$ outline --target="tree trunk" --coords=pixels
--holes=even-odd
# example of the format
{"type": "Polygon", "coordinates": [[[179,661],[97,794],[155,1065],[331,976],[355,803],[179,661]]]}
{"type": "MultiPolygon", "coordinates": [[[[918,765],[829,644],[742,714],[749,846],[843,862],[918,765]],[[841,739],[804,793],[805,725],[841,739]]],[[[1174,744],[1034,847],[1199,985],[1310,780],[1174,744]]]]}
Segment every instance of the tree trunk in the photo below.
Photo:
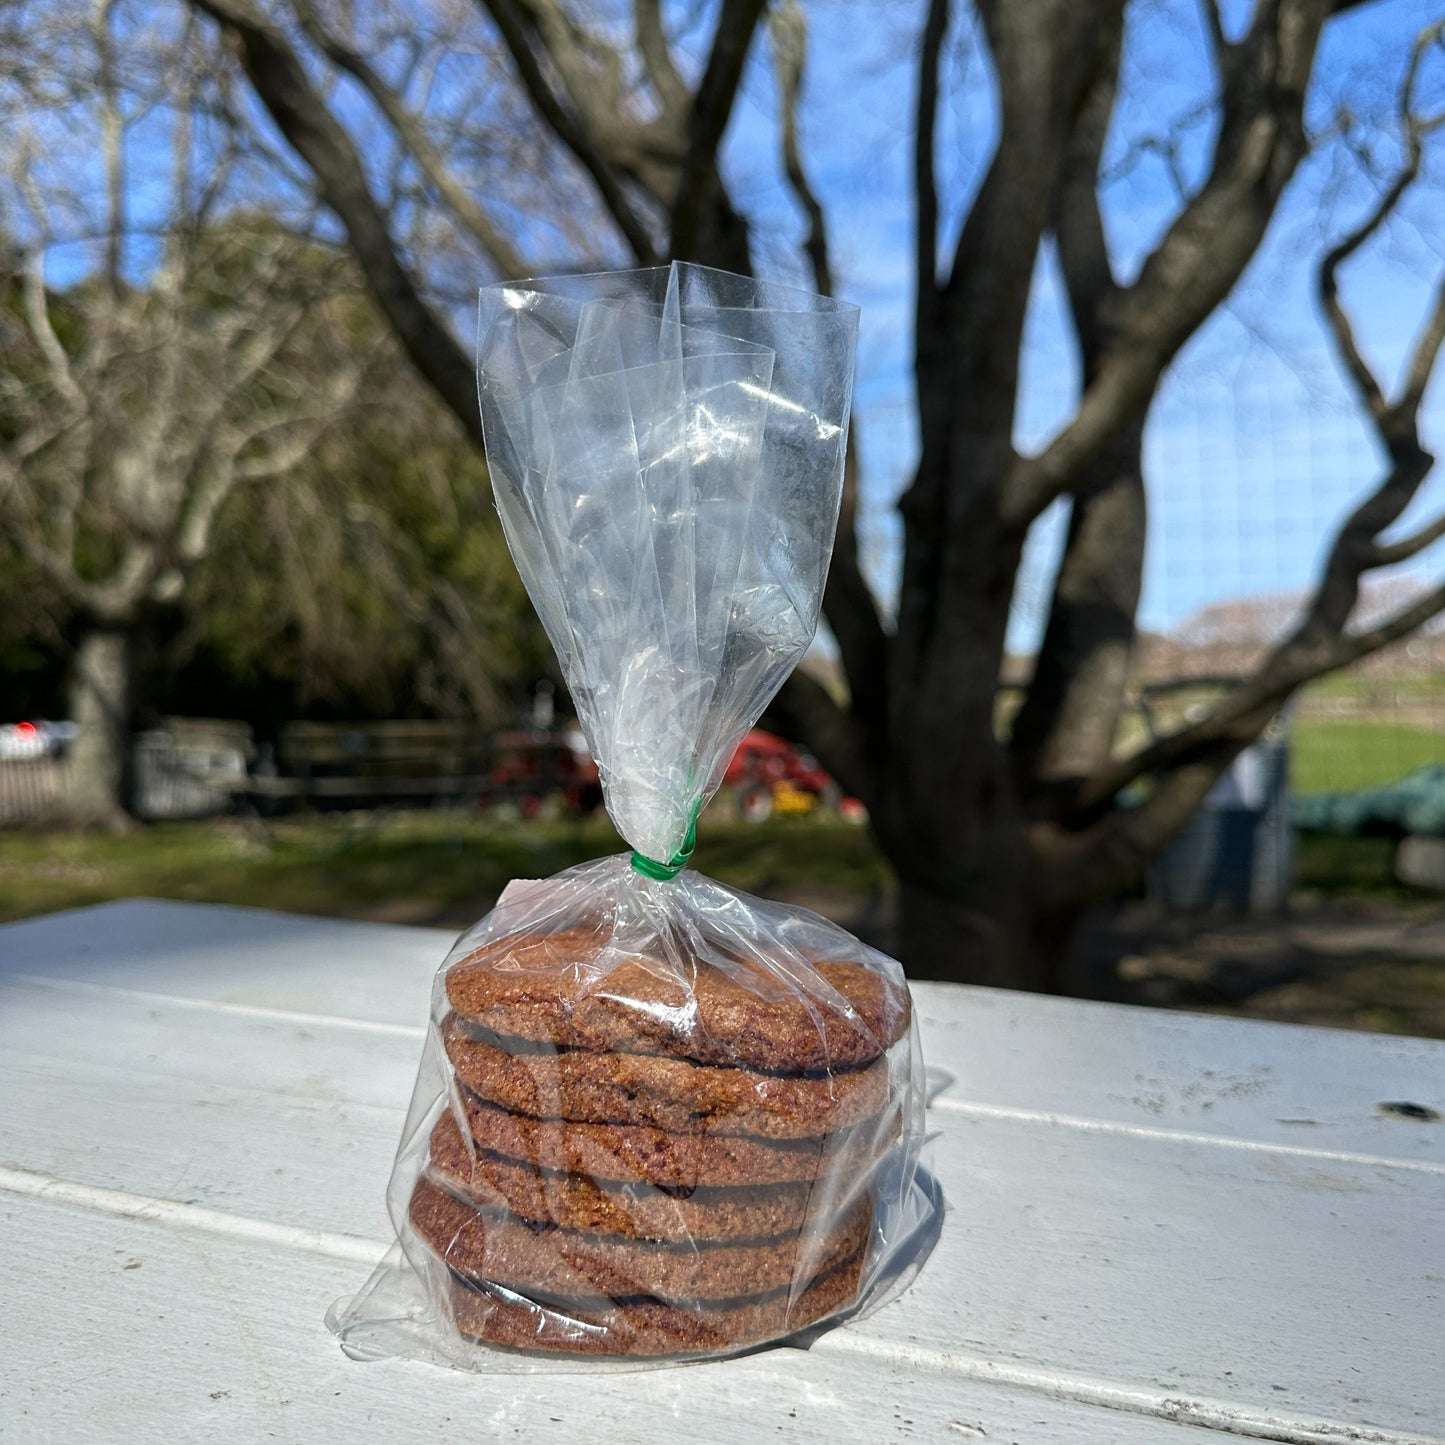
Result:
{"type": "Polygon", "coordinates": [[[1068,538],[1055,583],[1048,622],[1025,703],[1015,719],[1010,737],[1017,783],[1032,812],[1048,812],[1051,795],[1065,808],[1070,807],[1078,781],[1091,775],[1110,757],[1122,711],[1135,637],[1135,617],[1141,589],[1146,537],[1146,496],[1142,473],[1142,419],[1122,430],[1087,473],[1073,498],[1068,538]]]}
{"type": "Polygon", "coordinates": [[[1084,913],[1074,908],[1049,908],[1040,901],[1034,886],[1037,866],[1020,838],[1015,849],[995,837],[994,856],[1025,859],[1022,866],[991,867],[989,859],[978,859],[974,885],[947,896],[904,879],[899,890],[897,948],[910,977],[1087,997],[1099,997],[1099,981],[1082,968],[1074,953],[1084,913]]]}
{"type": "Polygon", "coordinates": [[[124,787],[130,728],[132,653],[130,630],[122,627],[92,627],[84,633],[73,662],[70,685],[70,717],[78,729],[69,751],[66,782],[65,812],[68,820],[80,826],[122,828],[130,823],[124,807],[124,787]]]}
{"type": "Polygon", "coordinates": [[[1029,943],[1037,873],[1005,750],[993,735],[994,683],[1001,654],[1007,592],[1003,590],[961,617],[935,619],[935,632],[948,632],[946,651],[962,656],[962,666],[949,668],[943,656],[930,657],[912,682],[895,673],[890,743],[870,806],[879,843],[900,877],[899,954],[911,975],[995,986],[1047,990],[1051,982],[1029,943]]]}
{"type": "Polygon", "coordinates": [[[1050,992],[1052,967],[1029,948],[1029,921],[1023,889],[1016,884],[994,893],[985,906],[982,899],[946,896],[904,880],[899,889],[898,947],[910,977],[1050,992]]]}

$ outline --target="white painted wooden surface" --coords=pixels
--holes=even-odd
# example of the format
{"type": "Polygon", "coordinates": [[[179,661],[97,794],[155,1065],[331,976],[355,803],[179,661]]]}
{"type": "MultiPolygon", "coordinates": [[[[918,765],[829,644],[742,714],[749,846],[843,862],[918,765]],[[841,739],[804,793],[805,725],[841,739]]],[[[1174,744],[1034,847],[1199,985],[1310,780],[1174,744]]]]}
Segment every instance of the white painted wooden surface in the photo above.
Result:
{"type": "Polygon", "coordinates": [[[184,904],[128,902],[0,927],[0,1441],[534,1439],[863,1442],[953,1440],[1202,1444],[1226,1434],[1277,1441],[1445,1442],[1445,1126],[1380,1113],[1380,1102],[1411,1101],[1445,1112],[1445,1044],[1194,1017],[934,985],[915,988],[933,1080],[933,1165],[950,1203],[939,1246],[910,1292],[867,1320],[823,1334],[808,1351],[785,1347],[733,1362],[633,1374],[473,1377],[413,1364],[348,1362],[320,1321],[332,1299],[359,1286],[387,1239],[383,1192],[419,1052],[431,978],[449,940],[442,933],[184,904]]]}

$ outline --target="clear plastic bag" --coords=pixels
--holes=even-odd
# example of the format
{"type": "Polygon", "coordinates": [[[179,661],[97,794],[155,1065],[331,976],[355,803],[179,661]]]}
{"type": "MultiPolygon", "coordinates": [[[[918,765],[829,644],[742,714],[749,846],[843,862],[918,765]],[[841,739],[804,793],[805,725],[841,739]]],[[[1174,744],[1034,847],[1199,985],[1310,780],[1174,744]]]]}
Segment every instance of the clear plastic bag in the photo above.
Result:
{"type": "Polygon", "coordinates": [[[719,785],[729,757],[813,639],[839,503],[858,313],[829,299],[690,265],[514,284],[482,291],[478,377],[492,482],[512,552],[559,656],[617,828],[635,851],[509,887],[495,909],[456,944],[437,975],[425,1054],[387,1197],[399,1241],[360,1293],[328,1317],[353,1356],[416,1355],[471,1369],[527,1369],[572,1357],[659,1360],[728,1354],[879,1303],[908,1279],[940,1204],[918,1175],[923,1110],[922,1061],[900,966],[813,913],[755,899],[687,870],[699,812],[719,785]]]}

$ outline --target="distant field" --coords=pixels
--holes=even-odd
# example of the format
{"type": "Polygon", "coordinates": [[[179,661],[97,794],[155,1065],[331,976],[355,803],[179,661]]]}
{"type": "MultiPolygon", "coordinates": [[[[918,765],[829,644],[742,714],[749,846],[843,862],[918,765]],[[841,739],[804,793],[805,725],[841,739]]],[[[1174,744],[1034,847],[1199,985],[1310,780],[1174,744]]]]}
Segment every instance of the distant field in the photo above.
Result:
{"type": "Polygon", "coordinates": [[[1300,717],[1291,728],[1293,785],[1300,794],[1349,791],[1388,783],[1425,764],[1445,763],[1445,732],[1386,721],[1339,721],[1300,717]]]}
{"type": "MultiPolygon", "coordinates": [[[[459,926],[479,916],[513,877],[544,877],[586,859],[620,851],[623,846],[606,820],[526,824],[490,822],[459,812],[360,813],[292,819],[158,824],[124,837],[61,833],[0,832],[0,922],[131,895],[250,905],[297,912],[459,926]]],[[[754,825],[720,820],[703,828],[695,861],[702,871],[745,890],[762,894],[818,893],[847,907],[884,886],[888,873],[865,828],[836,821],[799,818],[754,825]]]]}
{"type": "MultiPolygon", "coordinates": [[[[0,832],[0,922],[134,895],[248,905],[305,913],[460,929],[482,916],[511,877],[544,877],[576,862],[619,850],[620,844],[607,823],[495,823],[462,814],[416,812],[341,815],[244,823],[237,820],[155,825],[127,838],[0,832]]],[[[865,914],[886,921],[891,878],[866,829],[833,821],[789,818],[754,826],[720,819],[704,829],[696,860],[701,871],[746,890],[815,908],[847,924],[865,914]]],[[[1296,882],[1302,896],[1371,900],[1372,905],[1402,904],[1421,898],[1392,877],[1393,839],[1305,836],[1299,840],[1296,882]]]]}
{"type": "MultiPolygon", "coordinates": [[[[543,876],[622,847],[606,820],[528,824],[487,821],[465,812],[359,813],[156,825],[124,837],[0,832],[0,921],[126,896],[141,895],[253,905],[300,912],[459,926],[484,911],[510,878],[543,876]]],[[[778,819],[759,826],[706,817],[695,863],[702,871],[753,893],[785,897],[847,917],[888,890],[890,874],[865,829],[830,820],[778,819]]],[[[1301,716],[1291,725],[1293,786],[1301,794],[1342,791],[1385,784],[1427,763],[1445,763],[1445,708],[1442,704],[1442,731],[1384,721],[1301,716]]],[[[1380,839],[1303,844],[1300,884],[1329,891],[1397,893],[1380,839]]]]}
{"type": "Polygon", "coordinates": [[[1396,676],[1348,673],[1331,675],[1307,686],[1300,695],[1300,704],[1307,707],[1313,703],[1346,700],[1372,707],[1387,707],[1418,702],[1445,700],[1445,673],[1412,674],[1396,676]]]}

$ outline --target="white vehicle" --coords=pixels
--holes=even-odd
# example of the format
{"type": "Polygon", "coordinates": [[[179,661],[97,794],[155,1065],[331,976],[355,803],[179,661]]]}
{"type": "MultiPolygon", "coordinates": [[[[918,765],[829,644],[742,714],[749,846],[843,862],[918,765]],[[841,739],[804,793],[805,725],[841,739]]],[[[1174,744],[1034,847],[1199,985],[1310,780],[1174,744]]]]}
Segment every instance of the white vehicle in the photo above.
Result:
{"type": "Polygon", "coordinates": [[[76,728],[74,723],[37,720],[0,725],[0,761],[15,761],[45,758],[58,755],[75,736],[76,728]]]}

